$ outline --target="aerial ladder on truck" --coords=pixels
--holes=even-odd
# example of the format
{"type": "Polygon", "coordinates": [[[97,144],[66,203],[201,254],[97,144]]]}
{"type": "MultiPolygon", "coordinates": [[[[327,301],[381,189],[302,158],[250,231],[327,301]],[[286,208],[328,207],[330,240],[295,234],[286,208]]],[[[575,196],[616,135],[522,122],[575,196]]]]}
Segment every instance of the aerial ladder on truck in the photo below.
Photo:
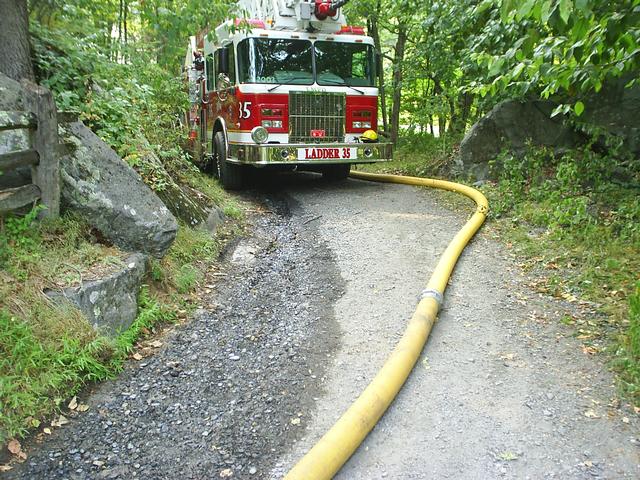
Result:
{"type": "Polygon", "coordinates": [[[377,130],[378,91],[376,87],[378,59],[371,37],[366,36],[363,27],[348,26],[341,9],[349,0],[239,0],[238,5],[243,17],[227,19],[212,32],[204,31],[190,38],[185,61],[191,104],[188,119],[194,154],[206,159],[205,166],[229,190],[243,187],[248,168],[316,171],[331,179],[346,178],[352,164],[388,161],[393,156],[391,143],[380,141],[377,130]]]}

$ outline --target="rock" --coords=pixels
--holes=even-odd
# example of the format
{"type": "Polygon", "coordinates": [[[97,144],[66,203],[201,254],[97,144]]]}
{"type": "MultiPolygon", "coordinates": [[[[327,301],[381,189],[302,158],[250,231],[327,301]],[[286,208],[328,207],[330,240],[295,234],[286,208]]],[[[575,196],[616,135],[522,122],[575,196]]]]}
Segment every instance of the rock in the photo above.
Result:
{"type": "Polygon", "coordinates": [[[213,207],[209,212],[206,220],[202,226],[208,231],[213,234],[215,233],[217,229],[225,220],[225,216],[221,209],[217,207],[213,207]]]}
{"type": "Polygon", "coordinates": [[[624,147],[637,158],[640,157],[640,117],[638,113],[640,109],[640,86],[624,87],[634,78],[630,74],[619,79],[606,83],[601,91],[585,100],[585,111],[579,119],[581,124],[593,126],[621,139],[624,147]]]}
{"type": "MultiPolygon", "coordinates": [[[[22,100],[23,94],[22,86],[14,80],[0,73],[0,111],[18,111],[25,110],[26,106],[22,100]]],[[[30,148],[29,131],[24,129],[0,131],[0,154],[14,151],[18,151],[30,148]]],[[[0,173],[0,189],[17,187],[31,183],[31,174],[30,169],[23,167],[0,173]]]]}
{"type": "Polygon", "coordinates": [[[94,281],[83,282],[81,286],[68,288],[61,292],[49,290],[45,292],[48,296],[56,301],[69,301],[78,307],[92,325],[103,333],[113,336],[130,326],[137,316],[137,298],[141,283],[147,270],[147,255],[136,253],[127,258],[124,263],[124,268],[115,273],[94,281]]]}
{"type": "Polygon", "coordinates": [[[99,230],[111,241],[122,249],[147,253],[158,258],[162,257],[175,239],[178,226],[174,217],[158,197],[144,183],[138,174],[121,159],[116,153],[81,122],[74,122],[61,126],[62,140],[67,150],[61,158],[62,195],[63,205],[71,208],[82,216],[86,221],[99,230]]]}
{"type": "Polygon", "coordinates": [[[514,100],[507,100],[498,104],[485,116],[472,126],[461,142],[459,156],[456,162],[459,169],[479,180],[485,180],[489,175],[489,162],[493,160],[503,151],[507,149],[517,152],[522,152],[529,141],[534,145],[547,146],[559,153],[564,150],[574,147],[582,142],[582,137],[565,124],[563,117],[559,115],[553,118],[549,118],[555,106],[554,102],[542,101],[534,101],[522,103],[514,100]]]}
{"type": "MultiPolygon", "coordinates": [[[[625,87],[634,77],[629,75],[606,83],[600,92],[592,94],[583,99],[585,110],[582,116],[574,118],[575,127],[569,124],[561,114],[551,119],[551,114],[557,103],[550,101],[525,101],[507,100],[498,104],[485,116],[472,126],[461,142],[459,155],[456,161],[456,167],[478,180],[485,180],[489,175],[489,162],[497,157],[499,153],[507,149],[517,154],[522,153],[529,141],[533,145],[549,147],[558,155],[567,150],[585,144],[592,134],[604,133],[620,138],[623,148],[636,157],[640,157],[640,118],[637,114],[640,109],[640,86],[625,87]]],[[[606,149],[606,143],[603,136],[597,141],[599,148],[606,149]]],[[[570,99],[565,101],[572,104],[576,99],[570,99]]]]}
{"type": "Polygon", "coordinates": [[[146,138],[142,137],[138,139],[142,149],[135,155],[139,155],[141,163],[152,170],[154,177],[158,179],[162,187],[154,191],[175,217],[192,227],[202,224],[206,221],[210,213],[208,205],[210,201],[207,197],[200,192],[187,186],[177,183],[165,169],[162,162],[149,143],[146,138]]]}
{"type": "Polygon", "coordinates": [[[0,110],[5,110],[9,111],[22,110],[26,108],[26,106],[23,101],[23,91],[20,83],[9,77],[1,73],[0,74],[0,110]]]}

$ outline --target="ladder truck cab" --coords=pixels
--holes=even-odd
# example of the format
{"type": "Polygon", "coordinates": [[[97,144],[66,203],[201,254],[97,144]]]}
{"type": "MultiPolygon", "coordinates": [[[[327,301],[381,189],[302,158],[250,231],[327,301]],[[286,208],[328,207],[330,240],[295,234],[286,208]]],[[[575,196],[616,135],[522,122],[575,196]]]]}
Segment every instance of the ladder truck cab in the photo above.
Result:
{"type": "Polygon", "coordinates": [[[392,144],[378,140],[377,129],[378,92],[376,87],[378,59],[372,38],[364,35],[364,28],[347,26],[341,8],[349,0],[240,0],[238,6],[245,18],[230,19],[215,29],[215,36],[205,31],[190,39],[185,63],[191,106],[188,118],[195,155],[207,157],[207,167],[229,189],[242,188],[247,166],[317,171],[332,179],[347,177],[351,164],[387,161],[392,159],[392,144]]]}

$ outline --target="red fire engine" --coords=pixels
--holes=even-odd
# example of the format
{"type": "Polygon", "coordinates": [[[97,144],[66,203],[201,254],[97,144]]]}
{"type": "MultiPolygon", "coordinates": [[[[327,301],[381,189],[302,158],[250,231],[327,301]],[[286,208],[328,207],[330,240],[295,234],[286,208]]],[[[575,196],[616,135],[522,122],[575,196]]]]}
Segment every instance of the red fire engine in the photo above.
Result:
{"type": "Polygon", "coordinates": [[[239,0],[239,18],[227,21],[215,29],[215,34],[202,33],[191,38],[185,61],[191,104],[189,115],[190,135],[197,156],[203,151],[210,171],[219,178],[226,189],[237,189],[243,186],[248,166],[317,171],[332,179],[347,177],[351,164],[386,161],[392,158],[391,143],[378,141],[377,128],[378,90],[376,86],[378,57],[372,39],[364,34],[363,28],[347,26],[340,8],[349,0],[239,0]]]}

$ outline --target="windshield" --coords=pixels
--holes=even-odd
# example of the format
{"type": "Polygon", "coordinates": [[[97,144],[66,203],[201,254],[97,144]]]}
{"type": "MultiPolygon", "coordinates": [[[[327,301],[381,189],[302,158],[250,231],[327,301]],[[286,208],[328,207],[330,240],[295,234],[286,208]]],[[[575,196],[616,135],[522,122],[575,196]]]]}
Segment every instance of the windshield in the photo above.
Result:
{"type": "Polygon", "coordinates": [[[312,49],[311,42],[306,40],[280,39],[249,38],[238,43],[239,79],[240,83],[296,84],[301,85],[309,85],[313,84],[312,61],[312,49]]]}
{"type": "Polygon", "coordinates": [[[373,48],[369,45],[326,41],[316,41],[314,45],[316,68],[316,80],[319,85],[329,85],[374,86],[375,78],[375,57],[373,48]]]}
{"type": "Polygon", "coordinates": [[[370,45],[361,43],[349,43],[330,41],[317,41],[312,45],[309,40],[261,38],[247,38],[237,45],[240,83],[252,83],[310,85],[315,81],[320,85],[346,85],[354,87],[365,87],[374,86],[376,77],[374,48],[370,45]],[[312,56],[315,56],[315,77],[314,77],[312,56]]]}

